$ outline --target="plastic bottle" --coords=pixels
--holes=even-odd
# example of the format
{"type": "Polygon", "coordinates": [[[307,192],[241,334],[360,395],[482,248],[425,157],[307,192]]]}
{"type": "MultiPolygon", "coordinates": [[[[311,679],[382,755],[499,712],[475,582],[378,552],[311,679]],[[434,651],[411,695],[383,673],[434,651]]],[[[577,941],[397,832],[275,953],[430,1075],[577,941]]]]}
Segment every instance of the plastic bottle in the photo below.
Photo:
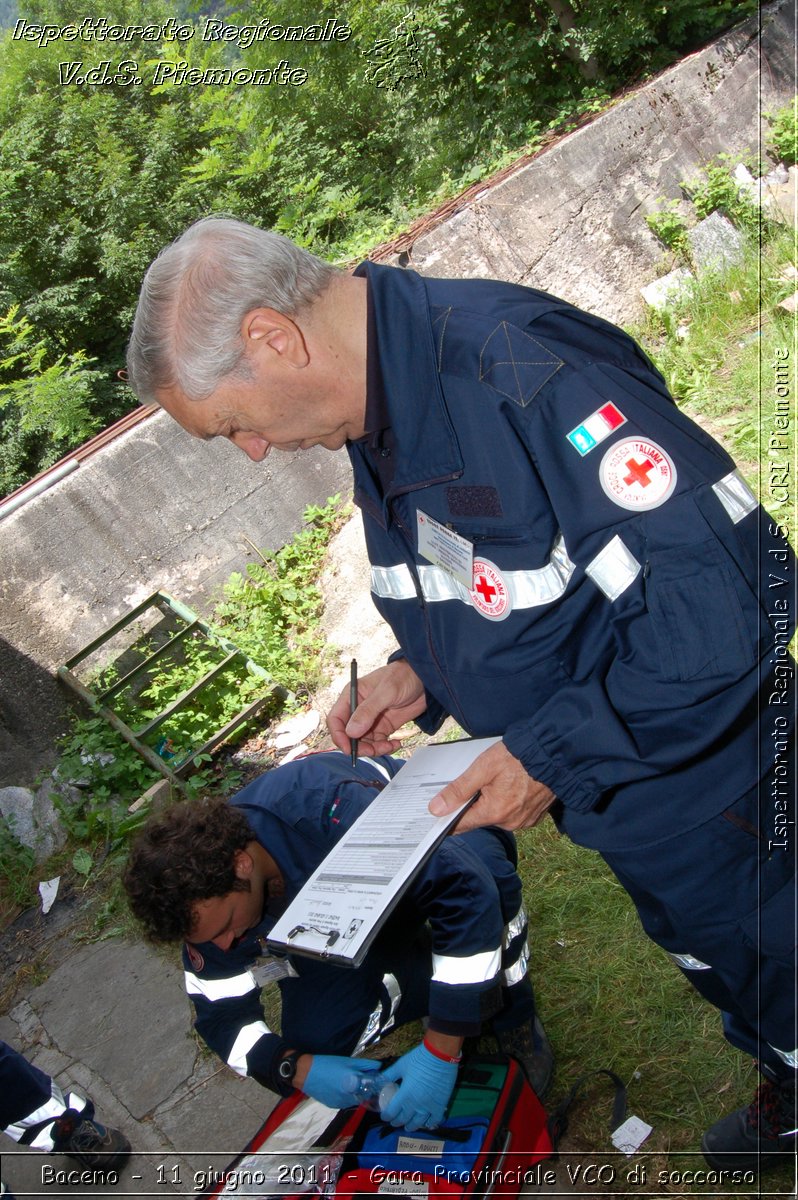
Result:
{"type": "Polygon", "coordinates": [[[382,1113],[388,1105],[398,1089],[398,1085],[394,1082],[381,1082],[380,1072],[373,1073],[369,1072],[360,1075],[355,1091],[355,1096],[358,1102],[373,1111],[382,1113]]]}

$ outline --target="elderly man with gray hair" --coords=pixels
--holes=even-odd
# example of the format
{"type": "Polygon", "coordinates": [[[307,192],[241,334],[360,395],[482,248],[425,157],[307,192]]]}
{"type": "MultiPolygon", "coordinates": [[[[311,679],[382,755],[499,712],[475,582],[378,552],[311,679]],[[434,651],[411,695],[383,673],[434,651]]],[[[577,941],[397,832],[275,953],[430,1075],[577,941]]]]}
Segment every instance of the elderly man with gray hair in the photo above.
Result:
{"type": "Polygon", "coordinates": [[[702,1137],[704,1155],[716,1169],[758,1170],[785,1161],[795,1150],[794,851],[788,810],[794,793],[794,667],[788,649],[796,618],[796,564],[784,529],[763,511],[727,453],[677,408],[658,370],[623,331],[544,292],[499,281],[434,279],[368,262],[346,275],[276,235],[233,220],[208,217],[163,251],[145,278],[129,351],[129,380],[142,400],[155,400],[196,438],[227,437],[256,462],[272,451],[347,447],[363,517],[374,602],[396,634],[400,650],[387,665],[360,679],[355,713],[342,695],[327,718],[333,740],[344,751],[358,738],[364,754],[387,754],[399,745],[394,733],[409,719],[431,734],[450,713],[470,735],[501,738],[430,802],[440,814],[479,792],[460,829],[492,824],[511,829],[533,826],[548,813],[572,840],[598,850],[635,903],[645,930],[721,1014],[728,1040],[756,1060],[763,1077],[754,1102],[718,1120],[702,1137]]]}

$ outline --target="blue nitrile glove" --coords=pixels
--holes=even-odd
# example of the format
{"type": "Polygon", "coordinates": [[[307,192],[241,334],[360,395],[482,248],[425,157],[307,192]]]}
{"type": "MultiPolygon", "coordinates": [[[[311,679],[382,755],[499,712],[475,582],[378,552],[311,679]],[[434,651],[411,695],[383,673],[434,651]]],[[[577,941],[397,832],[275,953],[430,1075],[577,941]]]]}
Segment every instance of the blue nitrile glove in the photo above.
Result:
{"type": "Polygon", "coordinates": [[[369,1071],[378,1071],[382,1065],[382,1061],[369,1059],[326,1055],[313,1055],[312,1063],[302,1087],[304,1093],[331,1108],[347,1108],[359,1103],[355,1095],[359,1075],[369,1071]]]}
{"type": "Polygon", "coordinates": [[[382,1072],[381,1079],[387,1082],[401,1079],[399,1090],[381,1114],[383,1120],[395,1126],[403,1126],[410,1131],[425,1127],[434,1128],[442,1122],[457,1076],[458,1064],[446,1061],[431,1053],[422,1043],[404,1055],[382,1072]]]}

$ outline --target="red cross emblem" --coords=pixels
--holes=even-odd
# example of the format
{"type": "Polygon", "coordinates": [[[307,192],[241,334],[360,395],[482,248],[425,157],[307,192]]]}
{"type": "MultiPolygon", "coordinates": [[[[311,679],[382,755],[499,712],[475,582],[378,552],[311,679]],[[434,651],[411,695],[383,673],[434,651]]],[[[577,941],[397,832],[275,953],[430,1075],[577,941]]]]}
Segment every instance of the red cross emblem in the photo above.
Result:
{"type": "Polygon", "coordinates": [[[631,485],[637,483],[643,487],[648,487],[652,481],[648,478],[648,472],[655,470],[655,465],[647,458],[644,463],[638,463],[635,459],[631,458],[625,464],[630,473],[624,477],[624,483],[631,485]]]}
{"type": "Polygon", "coordinates": [[[502,620],[510,614],[510,603],[507,585],[498,568],[492,563],[486,560],[474,559],[473,568],[473,587],[470,593],[473,606],[481,615],[493,620],[502,620]]]}
{"type": "Polygon", "coordinates": [[[677,474],[675,465],[666,452],[658,445],[643,438],[627,438],[609,447],[602,460],[599,469],[599,481],[604,492],[609,499],[621,507],[633,511],[639,511],[656,507],[668,500],[676,485],[677,474]]]}
{"type": "Polygon", "coordinates": [[[484,573],[479,578],[474,590],[480,594],[488,605],[491,603],[492,599],[496,594],[497,589],[491,585],[484,573]]]}

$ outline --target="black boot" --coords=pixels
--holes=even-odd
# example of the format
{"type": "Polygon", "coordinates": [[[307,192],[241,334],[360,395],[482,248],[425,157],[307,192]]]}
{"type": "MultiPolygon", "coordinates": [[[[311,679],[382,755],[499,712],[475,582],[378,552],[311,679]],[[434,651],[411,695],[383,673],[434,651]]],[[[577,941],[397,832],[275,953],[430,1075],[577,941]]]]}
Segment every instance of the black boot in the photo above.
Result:
{"type": "Polygon", "coordinates": [[[720,1119],[703,1135],[701,1149],[707,1161],[713,1168],[762,1171],[793,1161],[796,1151],[796,1079],[774,1081],[766,1077],[759,1086],[753,1101],[748,1107],[741,1108],[720,1119]]]}
{"type": "Polygon", "coordinates": [[[54,1152],[62,1153],[74,1158],[83,1165],[99,1171],[107,1171],[119,1167],[130,1154],[130,1143],[120,1131],[102,1125],[94,1119],[93,1108],[89,1104],[82,1114],[68,1108],[54,1123],[52,1136],[54,1152]]]}
{"type": "Polygon", "coordinates": [[[550,1087],[554,1071],[554,1053],[539,1019],[536,1015],[531,1021],[527,1021],[515,1028],[495,1032],[501,1051],[519,1062],[523,1069],[532,1088],[539,1099],[543,1100],[550,1087]]]}

